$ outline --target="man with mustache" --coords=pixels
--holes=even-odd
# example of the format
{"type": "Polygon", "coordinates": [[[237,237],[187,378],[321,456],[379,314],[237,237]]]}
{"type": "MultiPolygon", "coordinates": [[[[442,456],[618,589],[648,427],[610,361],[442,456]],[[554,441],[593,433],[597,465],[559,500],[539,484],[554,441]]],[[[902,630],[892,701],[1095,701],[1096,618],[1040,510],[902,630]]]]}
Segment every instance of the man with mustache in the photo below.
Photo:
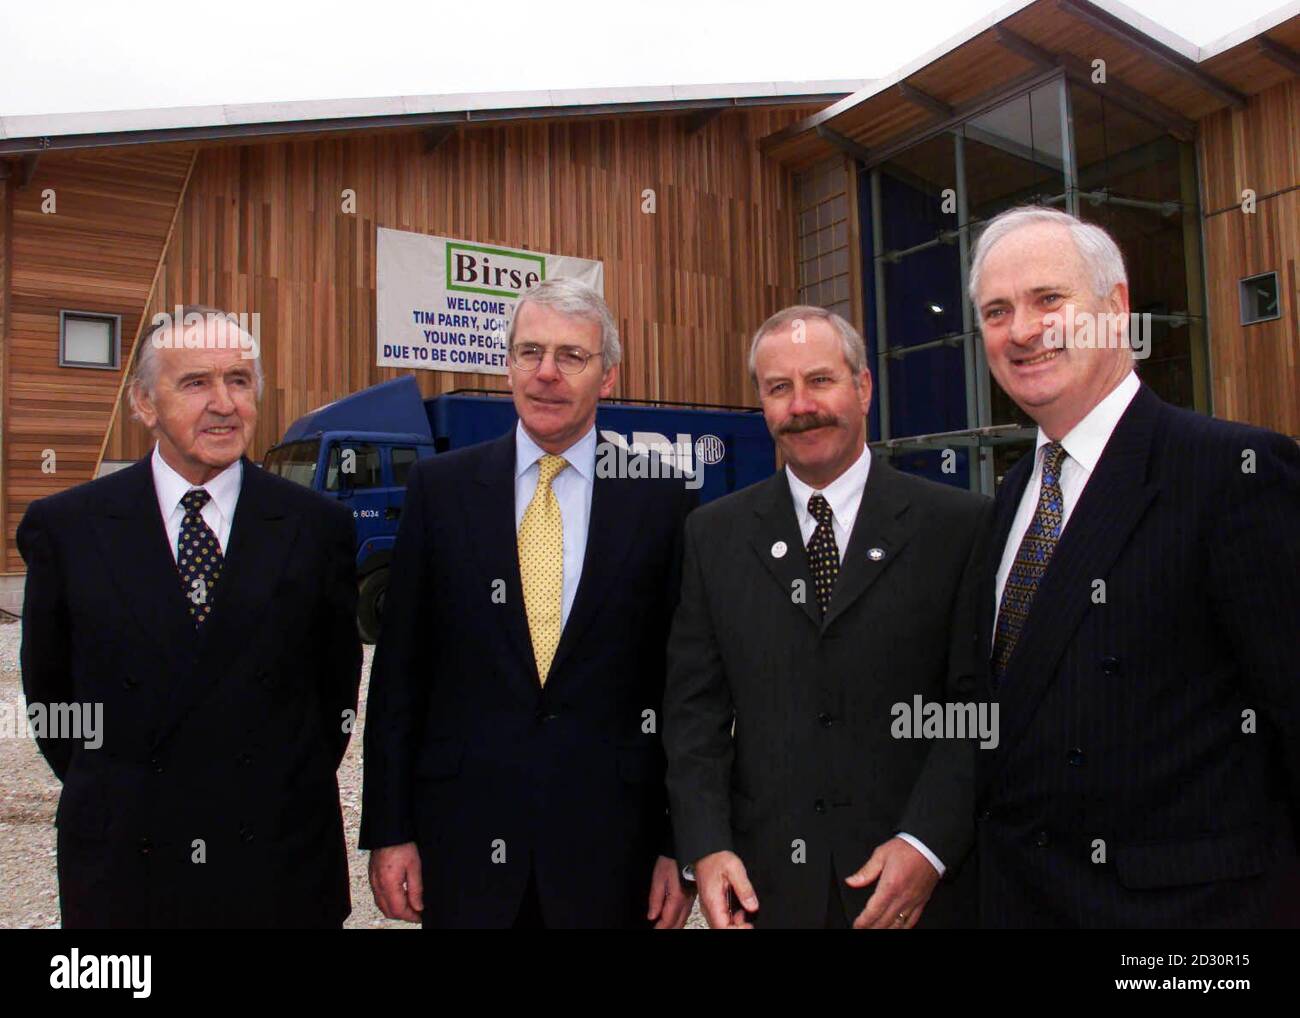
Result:
{"type": "Polygon", "coordinates": [[[679,857],[692,863],[706,919],[714,927],[904,928],[974,924],[974,875],[961,867],[972,841],[973,743],[949,731],[927,740],[896,726],[899,706],[967,700],[974,678],[974,573],[967,568],[987,498],[899,473],[865,447],[866,419],[872,389],[862,338],[846,320],[821,308],[795,305],[769,318],[753,337],[748,366],[786,467],[771,478],[698,509],[687,521],[682,591],[670,641],[665,716],[669,795],[679,857]]]}

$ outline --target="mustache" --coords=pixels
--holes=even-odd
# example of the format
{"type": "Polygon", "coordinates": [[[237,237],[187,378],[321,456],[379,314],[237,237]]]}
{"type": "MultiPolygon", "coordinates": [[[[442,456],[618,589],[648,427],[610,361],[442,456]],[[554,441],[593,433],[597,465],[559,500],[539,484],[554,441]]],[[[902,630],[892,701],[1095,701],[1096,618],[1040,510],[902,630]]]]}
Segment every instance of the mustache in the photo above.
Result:
{"type": "Polygon", "coordinates": [[[840,420],[836,415],[825,413],[815,413],[793,416],[779,428],[779,434],[795,434],[823,427],[837,427],[842,425],[840,420]]]}

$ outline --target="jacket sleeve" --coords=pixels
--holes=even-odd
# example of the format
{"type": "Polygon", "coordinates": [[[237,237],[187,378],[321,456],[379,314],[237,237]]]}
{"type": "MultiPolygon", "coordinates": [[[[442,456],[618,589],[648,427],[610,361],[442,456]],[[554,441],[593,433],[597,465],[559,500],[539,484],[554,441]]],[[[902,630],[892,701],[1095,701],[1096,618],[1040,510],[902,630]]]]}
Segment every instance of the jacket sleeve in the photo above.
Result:
{"type": "Polygon", "coordinates": [[[702,540],[699,512],[693,514],[686,522],[681,594],[671,630],[665,698],[664,739],[668,765],[667,775],[670,809],[678,863],[691,865],[706,855],[732,848],[730,817],[730,779],[734,753],[731,730],[734,716],[732,698],[710,615],[705,568],[699,549],[702,540]]]}
{"type": "Polygon", "coordinates": [[[323,684],[321,700],[325,713],[326,732],[331,744],[336,769],[342,761],[356,723],[362,654],[356,619],[357,602],[355,525],[346,511],[329,514],[325,546],[327,583],[322,595],[321,626],[316,646],[320,647],[317,672],[323,684]]]}
{"type": "Polygon", "coordinates": [[[1219,491],[1221,502],[1207,551],[1209,555],[1209,592],[1222,633],[1234,652],[1248,704],[1254,706],[1262,733],[1267,725],[1280,746],[1291,807],[1300,815],[1300,681],[1300,596],[1297,592],[1297,578],[1300,574],[1300,544],[1294,531],[1300,516],[1300,450],[1294,442],[1275,433],[1253,430],[1221,451],[1228,470],[1219,491]]]}
{"type": "MultiPolygon", "coordinates": [[[[35,502],[28,510],[17,530],[17,544],[27,567],[22,623],[22,640],[20,656],[24,694],[28,704],[72,703],[74,696],[70,657],[70,617],[64,595],[63,578],[49,524],[40,502],[35,502]]],[[[38,746],[58,778],[63,779],[70,763],[74,744],[71,740],[44,737],[37,740],[38,746]]]]}
{"type": "MultiPolygon", "coordinates": [[[[953,879],[974,843],[974,806],[975,754],[980,751],[975,737],[934,740],[896,829],[922,842],[944,865],[944,878],[953,879]]],[[[987,499],[971,513],[965,563],[949,616],[949,643],[945,693],[947,703],[971,705],[979,719],[978,689],[982,661],[979,650],[978,621],[984,574],[981,533],[991,524],[993,503],[987,499]]]]}
{"type": "MultiPolygon", "coordinates": [[[[672,620],[680,601],[686,518],[698,505],[698,492],[684,488],[677,509],[677,520],[670,560],[669,577],[665,592],[664,619],[672,620]]],[[[660,855],[673,859],[678,858],[670,811],[666,809],[659,851],[660,855]]]]}
{"type": "Polygon", "coordinates": [[[427,713],[431,675],[427,654],[420,653],[426,644],[428,612],[432,603],[432,531],[427,518],[425,489],[428,460],[417,463],[410,473],[399,530],[393,552],[382,627],[372,664],[367,702],[364,739],[363,811],[360,832],[360,848],[373,849],[416,841],[413,805],[413,781],[421,728],[427,713]]]}

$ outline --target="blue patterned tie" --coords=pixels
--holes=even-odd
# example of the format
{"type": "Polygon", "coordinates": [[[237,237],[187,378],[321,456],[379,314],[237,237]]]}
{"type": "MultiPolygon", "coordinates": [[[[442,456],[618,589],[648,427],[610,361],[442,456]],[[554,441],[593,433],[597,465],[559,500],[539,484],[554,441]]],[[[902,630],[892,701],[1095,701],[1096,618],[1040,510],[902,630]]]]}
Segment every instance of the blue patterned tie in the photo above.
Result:
{"type": "Polygon", "coordinates": [[[840,564],[838,549],[833,528],[833,511],[822,494],[814,494],[809,500],[807,508],[810,515],[818,522],[806,548],[815,591],[823,617],[829,606],[837,578],[840,564]]]}
{"type": "Polygon", "coordinates": [[[1045,445],[1040,493],[1037,508],[1017,552],[1005,585],[997,618],[992,659],[993,674],[996,681],[1002,678],[1022,630],[1041,580],[1046,571],[1059,539],[1063,517],[1063,498],[1060,485],[1060,471],[1066,452],[1058,442],[1045,445]]]}
{"type": "Polygon", "coordinates": [[[178,543],[177,564],[184,594],[189,602],[189,610],[197,628],[211,615],[213,589],[219,577],[223,561],[223,557],[217,537],[202,517],[201,510],[211,497],[204,488],[189,490],[181,500],[184,512],[178,543]]]}

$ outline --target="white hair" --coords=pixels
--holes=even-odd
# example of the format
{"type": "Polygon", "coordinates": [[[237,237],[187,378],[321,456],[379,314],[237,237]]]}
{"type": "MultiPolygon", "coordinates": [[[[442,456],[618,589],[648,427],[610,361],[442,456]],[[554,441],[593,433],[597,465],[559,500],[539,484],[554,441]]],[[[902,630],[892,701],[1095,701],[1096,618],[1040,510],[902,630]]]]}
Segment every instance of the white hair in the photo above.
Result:
{"type": "Polygon", "coordinates": [[[751,378],[757,387],[756,356],[758,347],[762,339],[797,320],[821,320],[830,324],[839,337],[844,356],[856,383],[860,375],[868,367],[864,339],[853,325],[841,316],[824,308],[810,305],[794,305],[777,312],[768,318],[755,332],[749,348],[748,367],[751,378]]]}
{"type": "Polygon", "coordinates": [[[606,302],[594,288],[578,280],[560,277],[542,281],[523,293],[515,306],[507,332],[507,346],[513,346],[518,317],[526,304],[533,303],[548,307],[562,314],[580,318],[599,324],[601,328],[601,352],[603,369],[607,370],[621,362],[621,346],[615,320],[606,302]]]}
{"type": "Polygon", "coordinates": [[[1038,224],[1052,224],[1062,226],[1068,230],[1080,258],[1084,265],[1094,297],[1099,301],[1107,298],[1117,284],[1128,283],[1123,256],[1114,240],[1105,229],[1058,210],[1041,206],[1020,206],[1001,213],[988,222],[981,233],[974,249],[969,276],[969,293],[972,304],[979,308],[979,283],[984,263],[989,253],[998,242],[1019,229],[1038,224]]]}

